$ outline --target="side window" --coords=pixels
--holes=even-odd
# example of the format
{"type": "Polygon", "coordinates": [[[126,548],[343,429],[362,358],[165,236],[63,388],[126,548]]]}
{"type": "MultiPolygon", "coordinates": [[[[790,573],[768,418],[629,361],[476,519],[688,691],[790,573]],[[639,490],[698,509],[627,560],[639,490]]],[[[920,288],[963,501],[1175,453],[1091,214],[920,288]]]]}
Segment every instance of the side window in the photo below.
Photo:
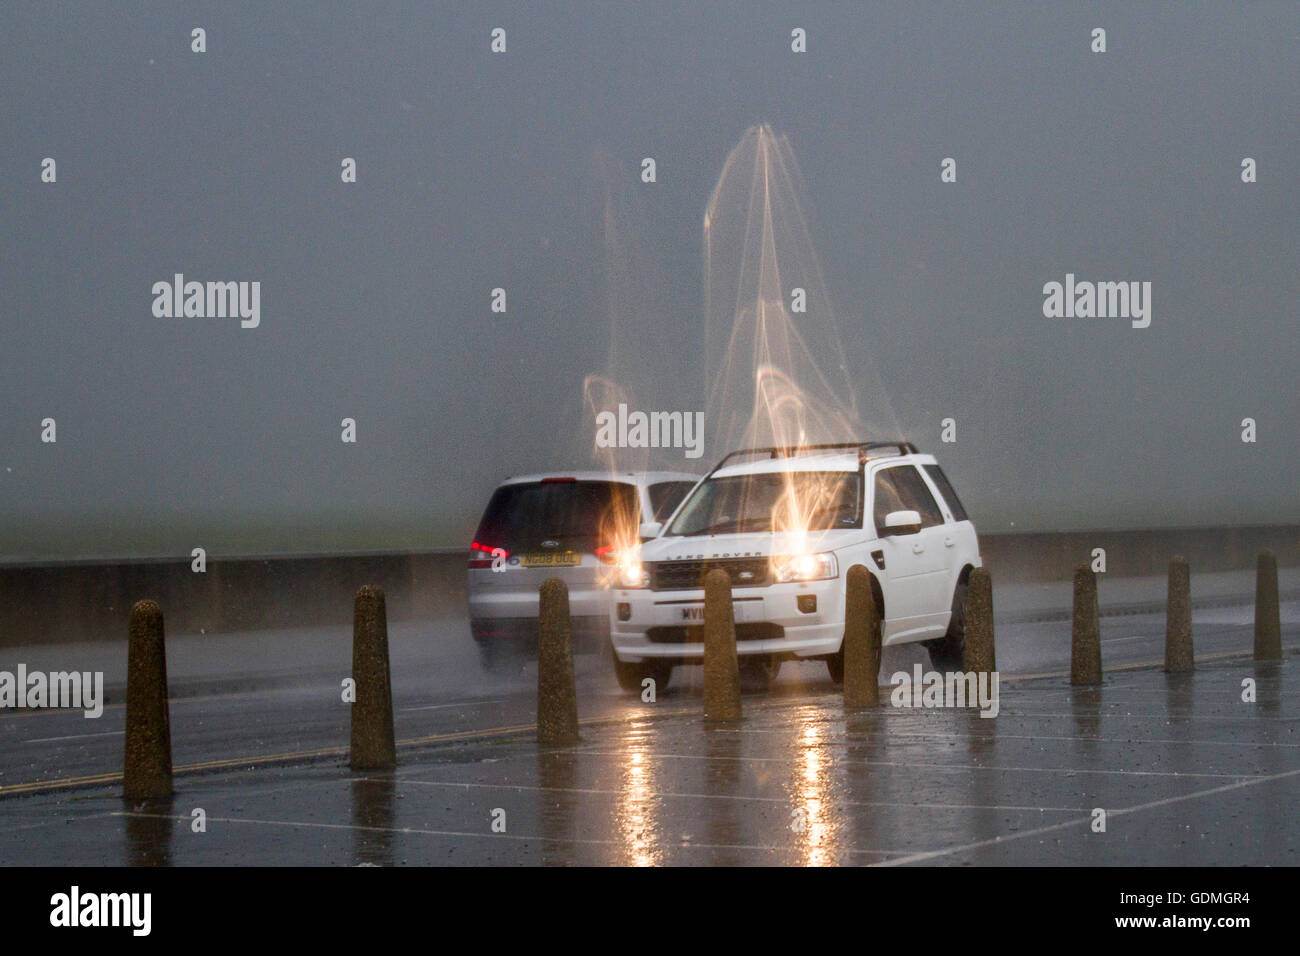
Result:
{"type": "Polygon", "coordinates": [[[873,498],[873,520],[878,533],[883,531],[885,518],[891,511],[906,510],[903,500],[892,479],[893,474],[899,469],[892,468],[879,470],[875,475],[873,498]]]}
{"type": "Polygon", "coordinates": [[[955,491],[942,470],[938,465],[926,465],[924,468],[932,481],[938,489],[951,510],[954,520],[958,522],[968,520],[968,516],[955,491]]]}
{"type": "Polygon", "coordinates": [[[944,520],[941,510],[919,472],[911,465],[903,465],[885,470],[890,474],[904,509],[917,511],[921,517],[921,527],[926,528],[944,524],[944,520]]]}

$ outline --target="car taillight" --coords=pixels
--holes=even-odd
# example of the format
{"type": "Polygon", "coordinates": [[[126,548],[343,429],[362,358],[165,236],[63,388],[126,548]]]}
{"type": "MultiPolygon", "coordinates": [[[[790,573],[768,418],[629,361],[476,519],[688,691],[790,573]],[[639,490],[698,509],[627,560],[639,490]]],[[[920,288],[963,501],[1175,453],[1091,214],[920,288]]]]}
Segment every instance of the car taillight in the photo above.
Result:
{"type": "Polygon", "coordinates": [[[503,560],[509,558],[509,552],[502,548],[485,545],[476,541],[471,543],[471,553],[467,566],[472,569],[482,569],[491,568],[498,559],[503,560]]]}
{"type": "Polygon", "coordinates": [[[614,565],[618,563],[619,557],[615,547],[611,545],[605,545],[595,549],[594,554],[601,562],[607,565],[614,565]]]}

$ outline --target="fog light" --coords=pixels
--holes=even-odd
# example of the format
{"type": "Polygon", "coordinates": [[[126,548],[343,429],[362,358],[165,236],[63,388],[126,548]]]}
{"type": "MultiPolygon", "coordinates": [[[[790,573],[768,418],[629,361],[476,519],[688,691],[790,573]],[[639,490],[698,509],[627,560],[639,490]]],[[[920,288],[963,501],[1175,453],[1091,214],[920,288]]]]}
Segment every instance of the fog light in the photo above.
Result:
{"type": "Polygon", "coordinates": [[[630,620],[631,612],[630,603],[620,601],[617,605],[617,617],[620,622],[626,622],[630,620]]]}
{"type": "Polygon", "coordinates": [[[808,614],[815,613],[817,609],[817,599],[816,595],[799,595],[797,598],[797,607],[800,612],[808,614]]]}

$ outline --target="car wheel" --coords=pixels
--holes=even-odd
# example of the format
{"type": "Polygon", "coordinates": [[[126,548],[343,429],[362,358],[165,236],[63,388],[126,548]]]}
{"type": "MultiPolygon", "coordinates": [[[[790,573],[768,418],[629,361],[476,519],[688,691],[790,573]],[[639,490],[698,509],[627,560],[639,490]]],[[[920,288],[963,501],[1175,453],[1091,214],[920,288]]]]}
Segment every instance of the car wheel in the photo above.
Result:
{"type": "Polygon", "coordinates": [[[835,684],[842,684],[844,680],[844,658],[843,649],[841,646],[841,650],[825,658],[826,663],[830,678],[835,684]]]}
{"type": "Polygon", "coordinates": [[[777,677],[783,662],[771,655],[742,655],[739,659],[739,673],[742,689],[759,691],[766,690],[777,677]]]}
{"type": "Polygon", "coordinates": [[[639,694],[643,690],[642,683],[645,678],[654,679],[656,696],[664,692],[670,681],[674,665],[670,662],[658,661],[623,662],[614,655],[615,676],[621,689],[627,692],[639,694]]]}
{"type": "Polygon", "coordinates": [[[957,587],[954,593],[950,623],[947,632],[943,638],[924,642],[930,655],[933,666],[938,669],[958,669],[963,666],[965,645],[967,601],[968,590],[966,582],[962,581],[957,587]]]}
{"type": "Polygon", "coordinates": [[[477,644],[480,662],[484,671],[490,674],[497,675],[502,674],[508,669],[512,656],[496,642],[485,641],[477,644]]]}

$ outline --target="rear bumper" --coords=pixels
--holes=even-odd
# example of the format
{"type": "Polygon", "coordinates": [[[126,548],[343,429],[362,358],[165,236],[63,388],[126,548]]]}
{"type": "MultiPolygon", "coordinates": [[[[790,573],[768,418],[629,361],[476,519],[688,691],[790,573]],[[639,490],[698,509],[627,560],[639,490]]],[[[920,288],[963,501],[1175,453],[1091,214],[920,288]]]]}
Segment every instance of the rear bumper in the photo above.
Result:
{"type": "Polygon", "coordinates": [[[610,590],[599,585],[595,572],[585,568],[571,570],[578,573],[550,575],[515,571],[498,575],[486,570],[470,570],[468,580],[468,611],[471,619],[484,619],[537,618],[539,611],[539,588],[548,576],[559,577],[567,586],[571,616],[578,617],[608,616],[610,604],[610,590]]]}
{"type": "MultiPolygon", "coordinates": [[[[471,632],[476,643],[485,646],[489,645],[523,657],[536,657],[539,634],[539,620],[534,617],[470,618],[471,632]]],[[[572,615],[570,619],[574,653],[599,653],[609,644],[609,619],[608,614],[595,615],[572,615]]]]}

